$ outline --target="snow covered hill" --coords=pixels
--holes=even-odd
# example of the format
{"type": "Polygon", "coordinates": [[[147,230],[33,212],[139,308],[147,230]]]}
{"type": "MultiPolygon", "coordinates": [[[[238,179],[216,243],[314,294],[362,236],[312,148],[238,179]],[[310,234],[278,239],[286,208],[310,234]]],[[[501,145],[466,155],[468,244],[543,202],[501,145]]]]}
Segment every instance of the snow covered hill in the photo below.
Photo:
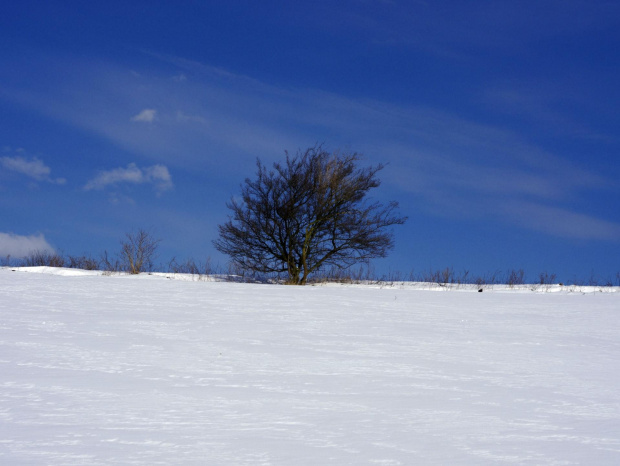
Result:
{"type": "Polygon", "coordinates": [[[160,275],[114,276],[60,269],[52,273],[27,273],[0,268],[0,464],[7,465],[445,465],[449,464],[620,465],[620,293],[553,289],[554,293],[495,289],[434,292],[414,286],[287,286],[172,280],[160,275]]]}

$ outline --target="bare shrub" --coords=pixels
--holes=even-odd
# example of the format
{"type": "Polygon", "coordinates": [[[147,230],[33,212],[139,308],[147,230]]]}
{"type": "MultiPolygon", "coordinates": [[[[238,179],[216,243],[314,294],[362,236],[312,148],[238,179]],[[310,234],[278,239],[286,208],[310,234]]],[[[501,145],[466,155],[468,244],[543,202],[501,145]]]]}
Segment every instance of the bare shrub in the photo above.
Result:
{"type": "Polygon", "coordinates": [[[140,228],[137,232],[130,233],[126,233],[126,238],[121,244],[120,260],[123,270],[133,274],[137,274],[147,271],[151,271],[153,266],[153,262],[156,257],[156,251],[161,240],[155,238],[148,232],[140,228]]]}
{"type": "Polygon", "coordinates": [[[525,273],[523,269],[514,270],[516,269],[512,269],[507,273],[506,280],[506,284],[511,287],[518,285],[523,285],[525,282],[525,273]]]}
{"type": "Polygon", "coordinates": [[[476,278],[473,282],[479,289],[483,289],[487,287],[491,287],[501,282],[499,278],[500,274],[499,270],[491,273],[488,273],[484,275],[476,277],[476,278]]]}
{"type": "Polygon", "coordinates": [[[421,281],[427,283],[440,283],[441,281],[440,276],[440,272],[439,271],[435,271],[431,269],[427,272],[423,272],[421,275],[421,281]]]}
{"type": "Polygon", "coordinates": [[[542,285],[551,285],[555,283],[556,281],[556,274],[550,274],[546,272],[543,272],[539,274],[539,284],[542,285]]]}
{"type": "Polygon", "coordinates": [[[321,283],[333,283],[356,284],[367,282],[372,282],[385,281],[387,278],[376,279],[373,275],[373,269],[369,263],[360,265],[358,269],[349,268],[345,269],[334,267],[327,269],[313,275],[308,281],[308,283],[316,284],[321,283]]]}
{"type": "Polygon", "coordinates": [[[106,249],[102,254],[100,264],[105,274],[110,274],[121,271],[122,267],[120,262],[118,258],[114,257],[110,257],[106,249]]]}
{"type": "Polygon", "coordinates": [[[177,261],[176,257],[174,257],[169,261],[167,269],[169,273],[180,274],[190,274],[194,275],[200,273],[198,268],[193,259],[187,259],[182,262],[177,261]]]}
{"type": "Polygon", "coordinates": [[[380,280],[382,282],[386,282],[391,284],[402,281],[402,275],[400,271],[389,270],[387,274],[383,275],[380,280]]]}
{"type": "Polygon", "coordinates": [[[450,284],[455,282],[453,268],[449,267],[446,267],[440,274],[441,279],[441,283],[445,285],[450,284]]]}
{"type": "Polygon", "coordinates": [[[187,274],[198,277],[199,280],[204,276],[212,275],[214,271],[211,264],[211,257],[207,258],[204,262],[196,262],[192,257],[179,262],[174,256],[169,262],[167,268],[168,273],[179,274],[187,274]]]}
{"type": "Polygon", "coordinates": [[[344,270],[336,268],[330,268],[312,276],[307,282],[314,284],[319,283],[353,283],[353,279],[349,270],[344,270]]]}
{"type": "Polygon", "coordinates": [[[56,253],[43,250],[35,250],[22,259],[22,265],[28,267],[40,266],[55,267],[65,267],[65,260],[61,255],[56,253]]]}
{"type": "MultiPolygon", "coordinates": [[[[433,283],[437,284],[441,286],[446,286],[450,284],[461,283],[463,282],[463,278],[457,277],[452,267],[447,267],[442,270],[435,270],[431,269],[427,272],[422,273],[421,277],[421,281],[428,283],[433,283]]],[[[466,274],[470,273],[467,270],[466,274]]]]}
{"type": "Polygon", "coordinates": [[[470,282],[469,275],[470,271],[466,269],[466,270],[463,271],[456,279],[457,284],[461,285],[462,284],[467,284],[470,282]]]}
{"type": "Polygon", "coordinates": [[[90,256],[85,255],[79,256],[75,256],[69,255],[67,258],[68,264],[66,265],[70,268],[80,269],[87,270],[99,270],[101,265],[99,260],[90,256]]]}

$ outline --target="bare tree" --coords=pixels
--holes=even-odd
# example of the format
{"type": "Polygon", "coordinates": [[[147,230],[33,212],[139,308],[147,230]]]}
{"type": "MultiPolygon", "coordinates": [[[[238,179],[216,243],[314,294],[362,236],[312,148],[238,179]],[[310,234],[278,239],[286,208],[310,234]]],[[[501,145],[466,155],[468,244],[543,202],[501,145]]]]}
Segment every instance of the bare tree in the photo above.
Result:
{"type": "Polygon", "coordinates": [[[320,147],[310,148],[291,157],[287,152],[285,163],[276,163],[270,171],[257,159],[257,175],[255,180],[246,179],[242,187],[241,202],[234,198],[226,205],[233,212],[227,223],[219,226],[220,237],[213,243],[219,251],[230,256],[234,263],[242,268],[261,273],[286,273],[290,284],[305,284],[310,274],[328,266],[343,268],[378,257],[385,257],[393,245],[393,233],[385,228],[402,223],[407,219],[395,214],[398,204],[394,201],[385,206],[380,203],[370,203],[365,200],[368,191],[379,186],[380,182],[376,175],[384,166],[358,168],[359,154],[329,154],[320,147]]]}
{"type": "Polygon", "coordinates": [[[155,256],[160,240],[155,238],[148,232],[140,228],[137,232],[127,233],[126,238],[121,244],[120,258],[124,269],[132,274],[138,274],[142,272],[151,270],[155,256]]]}

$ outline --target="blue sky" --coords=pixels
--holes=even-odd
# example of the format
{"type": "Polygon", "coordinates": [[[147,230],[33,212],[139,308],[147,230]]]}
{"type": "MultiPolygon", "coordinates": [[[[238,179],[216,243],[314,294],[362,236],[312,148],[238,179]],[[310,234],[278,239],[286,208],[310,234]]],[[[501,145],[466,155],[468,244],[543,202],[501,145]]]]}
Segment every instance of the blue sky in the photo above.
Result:
{"type": "Polygon", "coordinates": [[[0,253],[17,257],[30,249],[48,247],[69,254],[115,252],[125,232],[146,227],[161,239],[160,260],[191,257],[223,265],[228,261],[211,246],[219,224],[227,219],[226,201],[238,193],[241,181],[254,174],[256,157],[267,163],[319,142],[327,149],[363,152],[368,164],[387,163],[373,197],[381,201],[398,200],[409,222],[396,230],[396,248],[388,258],[374,262],[377,273],[420,271],[448,267],[477,274],[523,268],[531,279],[544,270],[566,280],[595,276],[604,280],[620,272],[620,116],[620,3],[608,1],[390,1],[386,0],[304,1],[114,1],[22,1],[3,4],[0,26],[0,253]]]}

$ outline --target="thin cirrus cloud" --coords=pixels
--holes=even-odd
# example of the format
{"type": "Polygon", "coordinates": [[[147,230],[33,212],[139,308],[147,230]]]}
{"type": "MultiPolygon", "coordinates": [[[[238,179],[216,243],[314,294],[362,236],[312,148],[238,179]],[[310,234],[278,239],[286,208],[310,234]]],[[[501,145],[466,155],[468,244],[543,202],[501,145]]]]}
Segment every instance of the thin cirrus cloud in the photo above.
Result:
{"type": "Polygon", "coordinates": [[[617,241],[620,236],[620,225],[615,223],[560,208],[525,202],[513,202],[506,205],[504,213],[510,212],[510,218],[518,221],[514,223],[525,224],[530,228],[537,231],[555,236],[578,239],[590,239],[610,241],[617,241]]]}
{"type": "Polygon", "coordinates": [[[41,181],[56,184],[65,184],[67,179],[61,178],[52,178],[50,175],[52,170],[45,163],[36,157],[28,159],[27,157],[19,156],[6,156],[0,157],[0,165],[7,170],[15,172],[26,176],[37,181],[41,181]]]}
{"type": "Polygon", "coordinates": [[[156,120],[157,111],[155,109],[144,109],[139,113],[131,118],[131,121],[136,122],[141,122],[150,123],[156,120]]]}
{"type": "Polygon", "coordinates": [[[102,190],[110,186],[116,186],[122,184],[152,184],[159,193],[173,188],[173,184],[171,176],[167,167],[159,164],[148,167],[140,168],[134,163],[130,163],[127,167],[123,167],[101,172],[84,186],[84,190],[102,190]]]}
{"type": "Polygon", "coordinates": [[[0,232],[0,257],[5,257],[10,256],[14,258],[22,258],[35,251],[41,251],[54,252],[54,248],[50,245],[42,234],[25,236],[11,233],[0,232]]]}
{"type": "Polygon", "coordinates": [[[210,164],[223,176],[247,176],[257,156],[268,163],[281,157],[285,149],[292,151],[323,141],[331,150],[340,147],[365,153],[370,163],[389,162],[382,180],[403,194],[414,193],[421,201],[416,209],[456,216],[479,216],[481,211],[497,215],[506,222],[555,236],[585,237],[588,232],[576,231],[556,215],[529,222],[516,210],[505,207],[514,202],[524,205],[555,208],[601,227],[589,237],[596,239],[606,238],[615,224],[576,209],[573,200],[605,192],[612,195],[620,189],[612,174],[572,162],[551,147],[534,144],[519,134],[496,125],[459,117],[441,109],[344,96],[333,92],[276,86],[199,63],[173,57],[154,57],[175,67],[178,79],[166,72],[137,74],[112,64],[100,63],[96,72],[78,61],[71,68],[82,70],[81,81],[71,88],[89,88],[90,100],[86,103],[64,87],[66,83],[43,95],[17,90],[5,96],[46,114],[105,137],[116,145],[158,163],[152,167],[140,168],[134,164],[101,173],[84,186],[87,191],[122,184],[153,184],[160,192],[173,187],[167,165],[183,166],[185,170],[203,169],[210,164]],[[461,210],[450,207],[463,204],[470,207],[461,210]],[[152,102],[158,102],[157,111],[152,106],[152,102]],[[151,126],[157,121],[157,131],[151,126]]]}

